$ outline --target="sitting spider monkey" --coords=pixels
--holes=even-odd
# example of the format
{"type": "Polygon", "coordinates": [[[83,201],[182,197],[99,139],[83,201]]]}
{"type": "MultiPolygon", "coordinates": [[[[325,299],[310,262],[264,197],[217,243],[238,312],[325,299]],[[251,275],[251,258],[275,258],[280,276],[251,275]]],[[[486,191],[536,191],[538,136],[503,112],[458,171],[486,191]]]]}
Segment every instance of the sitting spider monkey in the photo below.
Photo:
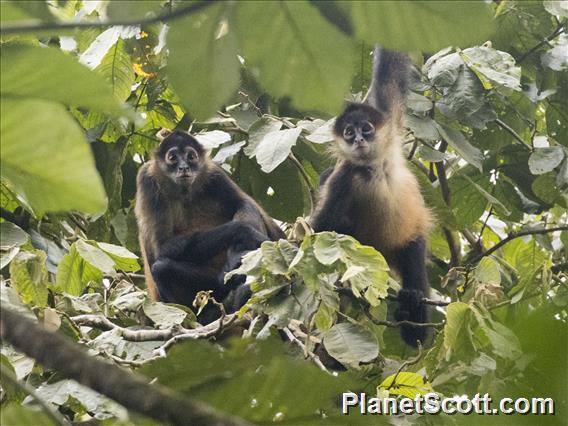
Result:
{"type": "MultiPolygon", "coordinates": [[[[352,236],[365,245],[373,246],[384,255],[391,268],[398,272],[402,280],[402,288],[398,295],[398,309],[395,314],[395,319],[423,323],[428,321],[428,312],[421,300],[428,295],[429,287],[425,263],[426,238],[431,222],[430,213],[425,204],[416,179],[407,166],[402,149],[404,103],[410,66],[410,61],[406,55],[376,47],[374,54],[373,78],[365,103],[351,103],[336,120],[333,129],[337,162],[334,167],[323,173],[320,179],[320,197],[311,220],[314,231],[334,231],[352,236]]],[[[413,346],[427,338],[426,329],[408,326],[401,326],[401,336],[406,343],[413,346]]]]}
{"type": "MultiPolygon", "coordinates": [[[[242,284],[241,276],[224,285],[224,273],[239,266],[243,254],[259,247],[263,241],[284,238],[284,233],[253,199],[241,190],[220,167],[213,163],[200,143],[186,132],[174,131],[163,139],[156,151],[153,159],[142,166],[138,172],[136,204],[135,211],[148,291],[152,299],[191,306],[197,293],[211,289],[216,300],[223,301],[228,312],[236,311],[251,297],[248,285],[242,284]]],[[[215,309],[208,307],[201,316],[202,321],[214,319],[215,309]]]]}

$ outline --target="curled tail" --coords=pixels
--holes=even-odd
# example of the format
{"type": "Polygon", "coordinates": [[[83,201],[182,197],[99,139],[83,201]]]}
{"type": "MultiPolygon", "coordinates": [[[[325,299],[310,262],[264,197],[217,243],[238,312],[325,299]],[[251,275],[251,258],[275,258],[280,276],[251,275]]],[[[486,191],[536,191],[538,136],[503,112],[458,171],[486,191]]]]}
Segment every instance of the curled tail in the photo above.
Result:
{"type": "Polygon", "coordinates": [[[373,75],[371,85],[366,96],[366,103],[378,110],[388,115],[392,115],[397,120],[402,118],[402,114],[404,110],[404,101],[407,93],[410,68],[410,61],[407,55],[403,53],[389,50],[376,46],[374,52],[373,75]]]}

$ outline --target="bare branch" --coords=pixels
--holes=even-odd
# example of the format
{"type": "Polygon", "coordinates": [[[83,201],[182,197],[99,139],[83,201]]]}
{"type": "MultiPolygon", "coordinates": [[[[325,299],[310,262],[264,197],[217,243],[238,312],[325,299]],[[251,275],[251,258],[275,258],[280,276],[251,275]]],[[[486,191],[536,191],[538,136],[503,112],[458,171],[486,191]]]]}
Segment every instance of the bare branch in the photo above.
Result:
{"type": "Polygon", "coordinates": [[[145,25],[170,21],[195,12],[211,4],[215,1],[202,0],[191,4],[187,6],[180,7],[170,12],[160,14],[154,17],[138,19],[109,21],[89,21],[77,22],[73,21],[59,22],[43,22],[39,23],[33,22],[27,22],[7,25],[3,23],[0,27],[0,34],[4,35],[8,34],[38,32],[54,30],[60,30],[82,28],[101,28],[115,26],[128,26],[145,25]]]}
{"type": "Polygon", "coordinates": [[[283,330],[284,332],[290,340],[290,341],[299,346],[302,350],[306,357],[308,357],[323,371],[327,373],[331,374],[323,364],[317,355],[307,349],[305,345],[300,341],[288,327],[284,327],[283,330]]]}
{"type": "Polygon", "coordinates": [[[521,231],[515,233],[511,233],[505,238],[483,253],[473,259],[470,263],[476,263],[484,257],[488,256],[500,249],[500,248],[514,239],[524,236],[531,235],[540,235],[549,233],[557,231],[568,231],[568,226],[561,226],[557,227],[544,229],[537,229],[521,231]]]}
{"type": "Polygon", "coordinates": [[[0,336],[19,350],[38,361],[46,367],[56,370],[64,376],[107,396],[127,408],[164,423],[176,425],[198,424],[219,425],[249,425],[246,421],[220,412],[201,402],[185,397],[157,384],[150,385],[146,379],[96,358],[88,355],[84,349],[59,333],[50,333],[37,324],[4,306],[0,320],[0,336]]]}

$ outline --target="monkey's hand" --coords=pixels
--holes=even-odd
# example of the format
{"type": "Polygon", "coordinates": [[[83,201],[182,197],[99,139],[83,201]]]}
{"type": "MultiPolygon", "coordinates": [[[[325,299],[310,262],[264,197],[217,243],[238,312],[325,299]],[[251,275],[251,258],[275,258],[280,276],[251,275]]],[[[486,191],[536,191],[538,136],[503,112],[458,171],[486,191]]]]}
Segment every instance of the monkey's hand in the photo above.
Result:
{"type": "MultiPolygon", "coordinates": [[[[408,321],[421,324],[428,321],[428,314],[426,305],[422,301],[425,295],[422,290],[412,289],[401,289],[398,294],[398,308],[395,312],[394,316],[397,321],[408,321]]],[[[417,346],[417,340],[424,342],[427,337],[427,328],[423,327],[417,327],[404,324],[401,328],[401,335],[404,341],[408,344],[415,347],[417,346]]]]}

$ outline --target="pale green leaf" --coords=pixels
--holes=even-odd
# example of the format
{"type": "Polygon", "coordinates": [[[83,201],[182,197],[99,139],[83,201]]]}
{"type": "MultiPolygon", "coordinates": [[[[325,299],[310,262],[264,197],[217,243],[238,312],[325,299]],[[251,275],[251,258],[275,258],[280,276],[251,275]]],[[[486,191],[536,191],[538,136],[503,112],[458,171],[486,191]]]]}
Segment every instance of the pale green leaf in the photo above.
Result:
{"type": "Polygon", "coordinates": [[[361,326],[349,323],[341,323],[335,325],[324,334],[323,343],[329,354],[342,363],[348,365],[357,366],[362,362],[370,362],[378,356],[379,350],[376,337],[370,332],[361,326]]]}
{"type": "Polygon", "coordinates": [[[106,209],[106,198],[100,176],[97,173],[92,155],[81,130],[61,105],[41,100],[18,100],[1,98],[2,118],[0,125],[0,135],[2,142],[2,155],[0,159],[3,180],[32,206],[35,213],[39,216],[48,211],[78,210],[90,213],[98,213],[106,209]],[[33,120],[22,120],[22,117],[33,117],[33,120]]]}
{"type": "Polygon", "coordinates": [[[564,150],[558,146],[553,147],[535,148],[533,152],[530,156],[528,162],[531,173],[535,175],[540,175],[551,171],[557,167],[562,161],[564,157],[564,150]]]}
{"type": "Polygon", "coordinates": [[[401,50],[418,50],[430,52],[434,52],[446,46],[451,45],[463,46],[485,42],[491,34],[493,26],[493,14],[491,6],[482,2],[473,2],[465,1],[455,2],[450,6],[446,1],[382,1],[378,2],[368,1],[350,2],[353,25],[358,37],[370,43],[378,43],[386,47],[401,50]]]}
{"type": "Polygon", "coordinates": [[[424,379],[422,375],[412,372],[399,372],[388,377],[379,385],[379,389],[388,391],[389,395],[401,395],[413,399],[418,395],[425,395],[434,391],[433,390],[432,385],[424,379]]]}
{"type": "Polygon", "coordinates": [[[135,75],[132,66],[131,58],[126,49],[126,43],[122,38],[118,38],[117,42],[112,46],[103,58],[101,62],[95,70],[103,76],[112,89],[113,93],[118,100],[125,101],[130,95],[132,86],[135,81],[135,75]]]}
{"type": "Polygon", "coordinates": [[[31,97],[57,101],[70,105],[92,109],[111,114],[122,114],[126,112],[120,106],[103,77],[77,62],[75,58],[55,48],[45,48],[22,45],[2,46],[0,56],[1,60],[0,91],[3,99],[8,96],[21,97],[31,97]]]}
{"type": "Polygon", "coordinates": [[[454,302],[448,305],[447,310],[446,323],[444,327],[444,346],[447,351],[454,350],[458,347],[463,336],[463,330],[466,320],[466,316],[470,309],[468,304],[461,302],[454,302]]]}
{"type": "Polygon", "coordinates": [[[29,239],[29,235],[18,226],[10,222],[5,221],[0,224],[0,250],[8,250],[14,247],[18,247],[23,245],[27,243],[29,239]]]}
{"type": "Polygon", "coordinates": [[[262,86],[272,95],[277,97],[291,96],[293,104],[299,108],[334,113],[339,109],[343,98],[348,91],[350,83],[355,50],[352,41],[344,34],[325,20],[318,10],[307,2],[264,2],[260,8],[257,2],[239,2],[236,6],[236,27],[247,67],[258,68],[258,78],[262,86]]]}
{"type": "Polygon", "coordinates": [[[237,46],[234,29],[229,25],[228,29],[225,14],[228,3],[219,2],[190,15],[172,22],[167,37],[167,43],[169,51],[167,74],[172,85],[183,104],[197,118],[206,119],[230,99],[239,86],[239,62],[237,56],[237,46]]]}
{"type": "Polygon", "coordinates": [[[140,266],[138,262],[138,256],[123,247],[111,244],[100,242],[96,242],[97,246],[105,252],[112,260],[114,262],[114,266],[118,269],[127,272],[135,272],[139,270],[140,266]]]}
{"type": "Polygon", "coordinates": [[[292,146],[294,146],[301,132],[301,128],[291,128],[293,129],[279,130],[266,134],[260,143],[256,146],[255,153],[256,159],[262,170],[266,173],[270,173],[287,158],[291,151],[292,146]]]}
{"type": "Polygon", "coordinates": [[[47,289],[48,279],[48,273],[46,265],[47,254],[39,249],[32,251],[27,251],[18,253],[10,265],[11,284],[16,290],[21,297],[24,303],[36,306],[43,307],[47,306],[47,301],[48,293],[47,289]]]}

